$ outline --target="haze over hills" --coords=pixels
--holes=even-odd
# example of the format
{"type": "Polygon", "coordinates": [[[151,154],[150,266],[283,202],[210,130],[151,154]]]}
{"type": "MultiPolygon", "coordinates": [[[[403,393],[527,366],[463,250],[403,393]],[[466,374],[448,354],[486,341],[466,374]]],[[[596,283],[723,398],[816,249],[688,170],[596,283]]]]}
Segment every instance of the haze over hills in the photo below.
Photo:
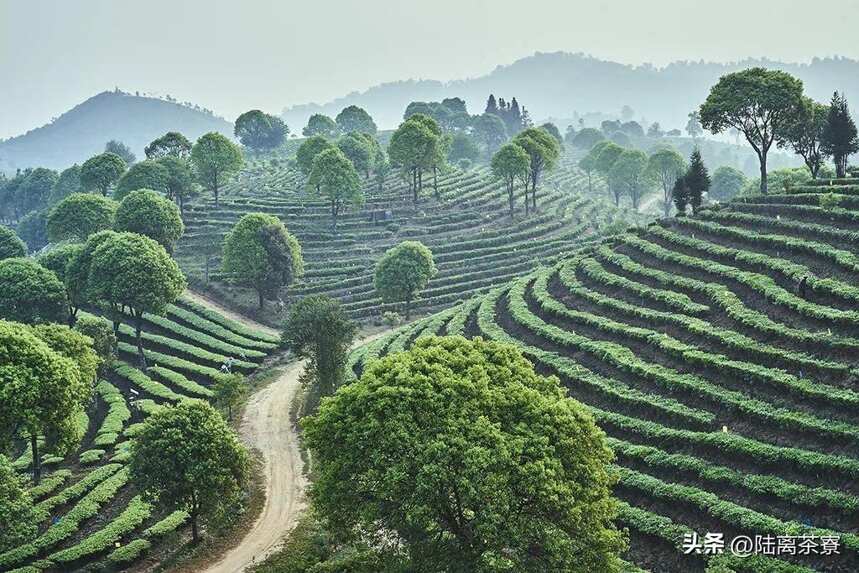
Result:
{"type": "Polygon", "coordinates": [[[168,131],[180,131],[192,140],[207,132],[216,131],[232,136],[232,125],[208,110],[174,102],[117,91],[106,91],[91,97],[46,125],[0,143],[0,171],[10,172],[18,168],[41,166],[56,169],[61,169],[83,161],[103,150],[106,142],[114,138],[127,144],[140,159],[145,146],[154,139],[168,131]]]}
{"type": "Polygon", "coordinates": [[[701,103],[716,80],[724,74],[754,66],[783,69],[803,80],[808,95],[821,101],[828,101],[834,88],[849,95],[859,93],[859,61],[841,57],[816,58],[805,64],[777,62],[765,59],[752,59],[731,63],[677,62],[661,68],[649,65],[633,66],[602,60],[582,54],[556,52],[535,54],[508,65],[499,66],[488,75],[445,83],[431,80],[413,80],[385,83],[361,92],[354,92],[324,104],[307,104],[285,108],[283,117],[293,130],[304,125],[312,113],[324,113],[333,116],[347,105],[354,104],[365,108],[382,128],[396,127],[407,104],[412,101],[438,101],[445,97],[457,96],[466,99],[470,113],[482,113],[489,92],[508,99],[514,96],[528,109],[535,120],[551,117],[571,117],[574,111],[582,115],[592,111],[617,115],[622,106],[629,105],[634,109],[636,117],[660,122],[666,128],[684,128],[687,114],[701,103]]]}

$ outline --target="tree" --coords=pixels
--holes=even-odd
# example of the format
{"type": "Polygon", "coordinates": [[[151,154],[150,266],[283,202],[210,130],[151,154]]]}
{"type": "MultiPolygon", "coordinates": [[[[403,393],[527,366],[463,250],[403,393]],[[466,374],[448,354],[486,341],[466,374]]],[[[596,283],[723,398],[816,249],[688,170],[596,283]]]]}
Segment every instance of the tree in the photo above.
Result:
{"type": "Polygon", "coordinates": [[[467,159],[473,162],[479,157],[479,148],[473,137],[465,133],[455,133],[451,141],[450,148],[448,155],[448,159],[453,162],[457,162],[462,159],[467,159]]]}
{"type": "Polygon", "coordinates": [[[156,139],[146,146],[145,151],[147,159],[159,159],[165,157],[174,157],[180,159],[190,159],[192,150],[192,144],[185,136],[177,132],[169,132],[162,136],[156,139]]]}
{"type": "Polygon", "coordinates": [[[660,125],[659,122],[654,122],[648,129],[647,136],[651,138],[662,138],[665,134],[660,125]]]}
{"type": "Polygon", "coordinates": [[[616,206],[618,207],[622,190],[613,185],[613,181],[609,177],[613,164],[623,152],[624,148],[612,142],[607,142],[604,144],[599,144],[592,149],[592,153],[595,153],[595,159],[594,163],[596,171],[606,177],[610,194],[614,197],[616,206]]]}
{"type": "Polygon", "coordinates": [[[113,227],[118,204],[114,200],[103,196],[87,193],[74,193],[64,199],[50,210],[47,219],[47,230],[48,236],[53,243],[65,240],[84,241],[93,234],[113,227]]]}
{"type": "Polygon", "coordinates": [[[20,219],[16,227],[18,235],[26,244],[30,251],[38,251],[47,245],[49,241],[47,233],[47,210],[43,209],[38,211],[32,211],[20,219]]]}
{"type": "Polygon", "coordinates": [[[238,373],[230,373],[232,374],[222,376],[216,380],[212,387],[215,402],[219,407],[227,410],[228,414],[228,421],[232,421],[233,408],[237,407],[247,390],[243,376],[238,373]]]}
{"type": "Polygon", "coordinates": [[[803,83],[785,72],[760,68],[752,68],[746,70],[725,75],[712,88],[705,102],[700,109],[700,120],[703,127],[716,134],[733,127],[743,134],[758,156],[761,176],[760,189],[762,194],[767,194],[767,154],[774,143],[785,141],[790,122],[801,110],[803,83]]]}
{"type": "Polygon", "coordinates": [[[663,209],[665,218],[670,216],[672,201],[672,190],[677,179],[682,176],[686,168],[686,164],[684,159],[674,148],[663,148],[654,152],[648,159],[648,172],[659,184],[662,188],[663,192],[663,209]]]}
{"type": "Polygon", "coordinates": [[[631,198],[633,209],[638,209],[640,199],[646,189],[647,177],[648,157],[644,152],[634,149],[627,149],[622,152],[612,166],[609,172],[609,177],[614,188],[624,189],[631,198]]]}
{"type": "Polygon", "coordinates": [[[492,172],[495,177],[504,180],[508,197],[509,215],[513,218],[514,210],[514,188],[517,180],[523,181],[526,186],[529,179],[530,158],[527,152],[520,146],[513,143],[508,143],[501,147],[492,158],[491,165],[492,172]]]}
{"type": "Polygon", "coordinates": [[[701,113],[696,110],[688,113],[688,120],[685,129],[687,133],[693,140],[697,141],[697,138],[701,136],[703,132],[703,128],[701,122],[701,113]]]}
{"type": "Polygon", "coordinates": [[[334,119],[340,133],[343,134],[355,131],[367,133],[373,135],[377,132],[377,127],[371,116],[363,109],[354,105],[350,105],[342,110],[334,119]]]}
{"type": "Polygon", "coordinates": [[[562,137],[558,128],[555,124],[550,122],[543,123],[539,128],[545,130],[557,140],[558,144],[561,149],[563,148],[564,138],[562,137]]]}
{"type": "Polygon", "coordinates": [[[214,408],[203,401],[184,401],[174,406],[165,406],[146,420],[137,440],[133,442],[129,467],[132,481],[142,493],[145,499],[159,504],[170,510],[186,510],[190,515],[193,543],[199,542],[199,519],[227,506],[239,496],[247,480],[249,463],[247,453],[234,432],[214,408]]]}
{"type": "Polygon", "coordinates": [[[27,253],[27,249],[25,244],[17,235],[13,230],[5,226],[0,225],[0,260],[11,258],[25,257],[27,253]]]}
{"type": "Polygon", "coordinates": [[[242,144],[256,151],[273,150],[282,144],[289,132],[288,126],[279,118],[258,110],[251,110],[240,115],[235,122],[234,133],[242,144]]]}
{"type": "Polygon", "coordinates": [[[792,119],[786,132],[785,140],[778,145],[782,146],[789,145],[795,152],[802,157],[811,174],[812,178],[816,179],[819,171],[827,155],[821,148],[829,110],[828,106],[815,102],[809,98],[803,98],[800,112],[792,119]]]}
{"type": "Polygon", "coordinates": [[[582,149],[589,150],[595,146],[598,143],[606,139],[603,133],[596,129],[592,128],[583,128],[575,136],[572,143],[575,147],[582,149]]]}
{"type": "Polygon", "coordinates": [[[58,175],[55,171],[40,167],[32,170],[24,177],[17,189],[18,202],[22,213],[26,213],[35,210],[41,209],[48,205],[53,190],[59,179],[58,175]]]}
{"type": "Polygon", "coordinates": [[[710,197],[716,200],[728,200],[740,193],[747,183],[747,178],[741,171],[729,166],[721,166],[714,171],[710,191],[710,197]]]}
{"type": "Polygon", "coordinates": [[[688,192],[688,201],[693,210],[693,215],[697,213],[702,203],[704,194],[708,192],[710,185],[710,178],[706,167],[701,156],[700,151],[696,148],[690,156],[689,167],[684,177],[684,182],[688,192]]]}
{"type": "Polygon", "coordinates": [[[419,191],[422,187],[422,173],[424,169],[431,165],[439,149],[439,138],[426,124],[415,119],[416,115],[402,123],[392,135],[388,148],[388,155],[392,163],[400,167],[404,175],[408,177],[410,190],[415,204],[418,200],[419,191]]]}
{"type": "Polygon", "coordinates": [[[289,233],[281,221],[274,216],[262,213],[249,213],[242,217],[225,238],[224,243],[222,264],[224,272],[229,273],[234,283],[249,286],[257,291],[261,310],[266,295],[277,295],[283,287],[290,284],[303,275],[303,262],[300,245],[295,237],[289,233]]]}
{"type": "Polygon", "coordinates": [[[507,129],[504,123],[496,114],[490,113],[486,113],[472,118],[472,133],[474,137],[484,145],[488,154],[491,155],[505,143],[508,138],[507,129]]]}
{"type": "Polygon", "coordinates": [[[118,350],[118,340],[112,328],[110,321],[102,317],[91,315],[86,315],[77,319],[74,325],[74,330],[88,337],[92,340],[92,348],[100,360],[100,366],[98,374],[102,376],[107,376],[112,369],[118,350]]]}
{"type": "Polygon", "coordinates": [[[201,185],[214,194],[215,206],[219,206],[219,189],[228,181],[242,168],[244,162],[239,148],[223,135],[216,132],[210,132],[200,137],[194,145],[191,154],[191,161],[197,178],[201,185]]]}
{"type": "Polygon", "coordinates": [[[167,172],[166,189],[167,198],[176,202],[179,207],[180,214],[184,213],[184,204],[198,193],[198,187],[195,185],[193,173],[188,160],[183,159],[171,156],[166,156],[156,160],[167,172]]]}
{"type": "Polygon", "coordinates": [[[822,144],[821,148],[824,153],[832,156],[836,167],[836,177],[841,178],[846,176],[848,156],[859,151],[859,138],[857,138],[857,128],[850,114],[846,97],[835,92],[832,98],[821,137],[822,144]]]}
{"type": "Polygon", "coordinates": [[[132,166],[136,161],[136,156],[127,145],[120,141],[116,140],[110,140],[105,145],[104,152],[116,154],[123,159],[127,165],[132,166]]]}
{"type": "Polygon", "coordinates": [[[625,538],[613,523],[618,507],[610,492],[616,479],[608,466],[614,457],[591,415],[579,402],[569,399],[557,378],[540,376],[513,345],[454,337],[419,339],[409,351],[396,353],[368,364],[360,380],[340,388],[333,398],[323,402],[317,414],[304,420],[304,436],[319,470],[310,494],[315,509],[336,534],[345,539],[366,535],[381,542],[392,535],[401,541],[411,562],[408,570],[541,572],[548,571],[621,571],[619,553],[625,549],[625,538]]]}
{"type": "MultiPolygon", "coordinates": [[[[32,450],[33,468],[33,480],[37,485],[41,479],[41,458],[38,447],[39,435],[50,436],[60,446],[66,447],[78,437],[74,419],[88,401],[91,395],[90,378],[84,378],[79,363],[62,352],[63,348],[54,349],[49,342],[32,330],[20,324],[0,320],[0,354],[3,358],[3,382],[0,386],[0,420],[6,442],[11,436],[22,435],[29,438],[32,450]]],[[[85,337],[81,337],[73,342],[79,345],[86,342],[85,337]]]]}
{"type": "Polygon", "coordinates": [[[643,138],[645,134],[643,127],[639,123],[635,121],[627,121],[621,125],[620,131],[627,135],[628,137],[633,138],[643,138]]]}
{"type": "MultiPolygon", "coordinates": [[[[55,274],[62,284],[66,282],[67,269],[71,261],[80,255],[84,248],[84,245],[80,243],[66,243],[54,247],[37,258],[38,263],[55,274]]],[[[79,308],[78,304],[73,299],[67,287],[65,290],[68,311],[67,316],[69,324],[74,325],[79,308]]]]}
{"type": "Polygon", "coordinates": [[[36,509],[23,477],[19,476],[8,459],[0,453],[0,523],[4,524],[0,531],[0,554],[30,542],[35,538],[39,530],[38,524],[44,520],[46,516],[36,509]]]}
{"type": "Polygon", "coordinates": [[[312,171],[314,159],[323,151],[336,147],[325,138],[319,135],[315,135],[308,138],[301,144],[296,153],[296,161],[299,169],[305,177],[309,177],[312,171]]]}
{"type": "Polygon", "coordinates": [[[304,298],[292,306],[281,337],[283,345],[297,356],[308,361],[301,381],[311,389],[307,407],[310,412],[315,411],[319,398],[333,394],[335,390],[343,384],[345,377],[345,365],[349,349],[357,333],[357,326],[348,316],[337,301],[324,295],[313,295],[304,298]]]}
{"type": "Polygon", "coordinates": [[[51,192],[49,202],[51,204],[55,204],[71,194],[83,191],[80,180],[82,167],[76,164],[61,172],[56,183],[51,192]]]}
{"type": "MultiPolygon", "coordinates": [[[[523,148],[528,154],[530,161],[529,171],[531,186],[531,201],[533,210],[536,211],[537,206],[536,199],[536,190],[541,177],[544,172],[553,168],[557,162],[560,155],[560,146],[557,140],[545,130],[537,128],[529,128],[519,132],[513,140],[513,143],[523,148]]],[[[528,213],[527,190],[526,185],[526,214],[528,213]]]]}
{"type": "Polygon", "coordinates": [[[26,323],[30,324],[44,322],[65,322],[67,318],[66,313],[66,292],[63,285],[55,274],[31,259],[17,258],[9,258],[0,261],[0,319],[26,323]]]}
{"type": "Polygon", "coordinates": [[[596,168],[596,155],[589,151],[578,163],[578,167],[587,174],[588,180],[588,192],[592,193],[593,189],[592,184],[592,175],[596,168]]]}
{"type": "Polygon", "coordinates": [[[333,119],[326,115],[322,114],[314,114],[310,116],[307,124],[301,132],[305,137],[320,136],[327,138],[332,138],[336,136],[337,132],[337,125],[333,119]]]}
{"type": "Polygon", "coordinates": [[[172,252],[175,245],[184,232],[184,225],[178,207],[168,199],[149,189],[139,189],[128,194],[120,203],[116,211],[116,217],[115,230],[120,231],[125,231],[146,236],[154,240],[164,247],[168,253],[172,252]]]}
{"type": "Polygon", "coordinates": [[[116,154],[110,153],[103,153],[87,160],[81,167],[80,179],[81,185],[85,190],[96,190],[106,197],[111,187],[117,182],[126,170],[127,166],[124,160],[116,154]]]}
{"type": "Polygon", "coordinates": [[[439,124],[432,118],[423,114],[415,114],[408,120],[417,123],[425,127],[433,136],[431,144],[424,150],[421,163],[418,170],[418,179],[420,188],[422,189],[422,179],[421,174],[424,169],[432,170],[433,176],[433,186],[435,198],[440,199],[438,188],[438,170],[444,167],[449,150],[451,137],[449,134],[444,134],[439,124]]]}
{"type": "Polygon", "coordinates": [[[364,203],[364,197],[359,176],[351,161],[338,148],[324,150],[314,158],[313,167],[307,184],[315,189],[317,193],[328,200],[330,207],[332,229],[336,231],[338,217],[341,210],[347,204],[359,206],[364,203]]]}
{"type": "Polygon", "coordinates": [[[352,164],[357,172],[365,174],[365,176],[369,176],[369,172],[373,163],[374,157],[373,149],[365,137],[368,135],[358,132],[351,132],[341,137],[335,145],[352,164]]]}
{"type": "Polygon", "coordinates": [[[134,322],[135,336],[140,363],[145,369],[146,363],[141,336],[143,313],[163,314],[166,306],[173,303],[186,288],[185,278],[176,263],[158,243],[148,237],[133,233],[121,232],[112,235],[96,248],[92,255],[88,280],[87,292],[93,299],[105,302],[113,307],[128,308],[134,322]]]}
{"type": "Polygon", "coordinates": [[[418,241],[404,241],[387,251],[376,264],[374,276],[374,284],[375,288],[385,303],[404,303],[406,320],[410,319],[411,303],[437,272],[431,250],[418,241]]]}
{"type": "MultiPolygon", "coordinates": [[[[113,230],[105,230],[94,234],[89,237],[81,250],[69,258],[65,266],[65,274],[62,280],[65,285],[69,308],[74,318],[77,314],[78,309],[85,304],[95,304],[99,302],[89,294],[89,280],[93,254],[98,247],[116,234],[113,230]]],[[[114,332],[117,332],[122,319],[119,309],[113,309],[112,318],[114,325],[114,332]]]]}
{"type": "Polygon", "coordinates": [[[676,209],[676,216],[681,217],[686,216],[687,207],[689,203],[690,195],[690,191],[684,175],[677,179],[672,189],[672,199],[676,209]]]}
{"type": "Polygon", "coordinates": [[[121,178],[117,184],[114,198],[118,201],[120,201],[131,192],[141,189],[150,189],[167,195],[168,190],[168,182],[170,175],[166,168],[160,161],[152,160],[145,160],[132,166],[121,178]]]}

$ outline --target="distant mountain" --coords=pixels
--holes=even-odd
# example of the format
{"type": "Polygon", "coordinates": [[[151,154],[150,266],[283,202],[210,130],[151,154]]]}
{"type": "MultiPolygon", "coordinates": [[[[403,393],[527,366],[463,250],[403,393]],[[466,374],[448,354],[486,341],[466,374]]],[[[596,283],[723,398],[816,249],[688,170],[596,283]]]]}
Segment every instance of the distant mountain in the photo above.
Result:
{"type": "Polygon", "coordinates": [[[400,122],[406,106],[410,101],[437,101],[445,97],[457,96],[466,99],[470,113],[483,112],[487,96],[491,93],[509,100],[513,96],[528,109],[533,119],[581,116],[591,113],[617,115],[625,104],[632,107],[637,120],[659,121],[664,128],[684,128],[689,112],[701,104],[712,85],[721,75],[749,67],[760,66],[788,71],[803,80],[808,94],[821,101],[828,101],[834,90],[845,91],[848,96],[859,97],[859,61],[846,58],[816,58],[806,65],[753,59],[732,63],[678,62],[659,68],[649,65],[633,66],[597,59],[586,55],[558,52],[537,54],[497,68],[485,76],[449,82],[413,80],[381,84],[362,92],[355,92],[322,105],[306,104],[284,109],[283,116],[293,132],[300,131],[312,113],[323,113],[334,116],[346,105],[354,104],[366,108],[381,128],[393,128],[400,122]]]}
{"type": "Polygon", "coordinates": [[[17,168],[41,166],[58,169],[82,162],[93,155],[102,151],[106,142],[114,138],[129,146],[139,159],[144,156],[144,147],[154,139],[168,131],[179,131],[192,140],[207,132],[216,131],[232,137],[232,125],[223,119],[215,116],[210,111],[169,101],[115,91],[99,93],[78,105],[46,125],[0,143],[0,171],[13,171],[17,168]]]}

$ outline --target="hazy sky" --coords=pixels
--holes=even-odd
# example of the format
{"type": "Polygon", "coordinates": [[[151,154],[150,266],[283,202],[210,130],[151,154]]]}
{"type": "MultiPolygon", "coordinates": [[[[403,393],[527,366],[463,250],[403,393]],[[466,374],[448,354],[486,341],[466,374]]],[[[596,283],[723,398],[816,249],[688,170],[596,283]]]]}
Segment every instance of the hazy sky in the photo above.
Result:
{"type": "Polygon", "coordinates": [[[44,123],[95,93],[117,86],[126,91],[156,92],[199,103],[232,121],[241,111],[254,107],[277,113],[286,105],[326,100],[385,81],[414,78],[453,79],[479,75],[534,52],[565,50],[633,64],[648,62],[663,64],[678,59],[726,61],[761,56],[790,61],[808,61],[812,56],[843,55],[859,59],[855,25],[859,20],[859,0],[821,0],[812,4],[814,15],[810,18],[808,0],[527,0],[434,0],[418,2],[403,0],[145,0],[0,0],[0,138],[15,135],[44,123]]]}

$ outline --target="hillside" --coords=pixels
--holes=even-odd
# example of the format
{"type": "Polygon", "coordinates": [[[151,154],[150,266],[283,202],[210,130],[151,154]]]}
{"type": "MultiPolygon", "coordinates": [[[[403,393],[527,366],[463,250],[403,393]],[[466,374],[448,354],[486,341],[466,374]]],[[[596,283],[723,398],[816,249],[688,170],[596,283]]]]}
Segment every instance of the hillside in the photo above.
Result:
{"type": "MultiPolygon", "coordinates": [[[[337,298],[353,318],[378,320],[385,311],[399,310],[399,305],[383,304],[373,288],[374,263],[387,249],[404,240],[419,240],[432,249],[439,272],[412,307],[421,313],[445,307],[478,292],[484,291],[532,269],[540,261],[549,262],[614,222],[638,222],[639,216],[608,204],[608,195],[599,184],[591,195],[587,191],[587,176],[573,166],[575,158],[569,156],[538,190],[538,214],[529,218],[523,217],[521,190],[516,200],[519,211],[513,221],[509,218],[503,182],[494,179],[485,167],[467,171],[454,170],[439,177],[439,200],[434,199],[432,188],[425,188],[423,201],[415,208],[408,195],[406,184],[396,176],[388,177],[381,192],[372,180],[365,183],[366,202],[360,210],[351,209],[341,217],[336,234],[330,230],[329,206],[302,191],[301,175],[289,168],[268,165],[247,169],[227,191],[218,209],[209,201],[194,204],[185,212],[186,231],[174,255],[196,288],[208,288],[214,295],[247,313],[256,313],[255,296],[250,290],[230,286],[217,271],[220,265],[220,247],[224,236],[245,212],[266,212],[278,216],[301,243],[306,269],[304,280],[288,289],[285,303],[310,294],[324,294],[337,298]],[[203,285],[207,250],[211,255],[209,285],[203,285]]],[[[283,319],[274,307],[257,316],[262,321],[274,324],[283,319]]]]}
{"type": "Polygon", "coordinates": [[[144,147],[154,139],[169,131],[179,131],[192,140],[207,132],[218,131],[232,137],[232,125],[211,113],[169,101],[114,91],[97,94],[58,117],[51,123],[0,143],[0,171],[14,172],[17,168],[35,167],[39,166],[54,169],[62,169],[76,163],[81,163],[93,155],[102,152],[107,141],[114,139],[125,142],[139,158],[144,157],[144,147]]]}
{"type": "Polygon", "coordinates": [[[630,528],[630,560],[646,570],[690,573],[718,563],[736,571],[858,571],[859,567],[859,397],[856,387],[859,358],[859,239],[859,178],[794,188],[792,193],[753,197],[704,210],[699,216],[666,220],[582,248],[562,259],[455,307],[419,321],[353,353],[349,361],[357,375],[369,359],[408,347],[417,337],[435,334],[478,336],[516,344],[541,372],[557,375],[573,397],[585,404],[606,434],[615,454],[619,482],[614,491],[621,501],[620,525],[630,528]],[[840,536],[840,554],[740,558],[683,554],[679,547],[684,533],[724,532],[726,542],[738,535],[795,535],[840,536]]]}
{"type": "MultiPolygon", "coordinates": [[[[122,570],[153,547],[163,543],[171,547],[186,538],[188,514],[182,511],[166,514],[141,500],[129,480],[130,448],[146,417],[166,405],[190,398],[212,399],[211,387],[223,374],[220,368],[229,358],[234,358],[234,370],[246,374],[252,373],[275,348],[277,337],[257,331],[184,298],[168,308],[165,316],[146,316],[143,336],[147,359],[152,366],[146,371],[139,370],[132,328],[124,324],[120,329],[119,359],[96,387],[95,397],[86,414],[77,421],[85,437],[80,447],[69,455],[59,456],[49,450],[43,457],[43,483],[29,489],[39,508],[47,513],[35,541],[0,554],[0,570],[32,573],[80,570],[122,570]]],[[[23,474],[32,466],[32,452],[28,446],[16,448],[15,468],[23,474]]]]}
{"type": "Polygon", "coordinates": [[[482,113],[489,92],[509,99],[513,96],[529,109],[533,118],[570,117],[574,111],[582,114],[596,112],[617,116],[624,105],[633,106],[636,119],[659,121],[665,129],[684,128],[689,111],[697,108],[705,98],[710,86],[722,75],[749,67],[760,66],[785,70],[804,81],[807,94],[820,101],[828,101],[834,88],[849,94],[859,92],[859,61],[843,58],[814,58],[809,65],[752,59],[732,63],[678,62],[659,68],[648,65],[630,66],[579,54],[557,52],[536,54],[497,68],[490,73],[479,77],[448,82],[414,80],[385,83],[362,92],[354,92],[322,105],[310,104],[293,106],[284,110],[283,117],[291,127],[302,127],[312,113],[325,113],[333,117],[346,105],[354,104],[365,108],[382,128],[393,128],[402,120],[402,110],[412,101],[435,101],[456,96],[465,99],[470,113],[482,113]]]}

